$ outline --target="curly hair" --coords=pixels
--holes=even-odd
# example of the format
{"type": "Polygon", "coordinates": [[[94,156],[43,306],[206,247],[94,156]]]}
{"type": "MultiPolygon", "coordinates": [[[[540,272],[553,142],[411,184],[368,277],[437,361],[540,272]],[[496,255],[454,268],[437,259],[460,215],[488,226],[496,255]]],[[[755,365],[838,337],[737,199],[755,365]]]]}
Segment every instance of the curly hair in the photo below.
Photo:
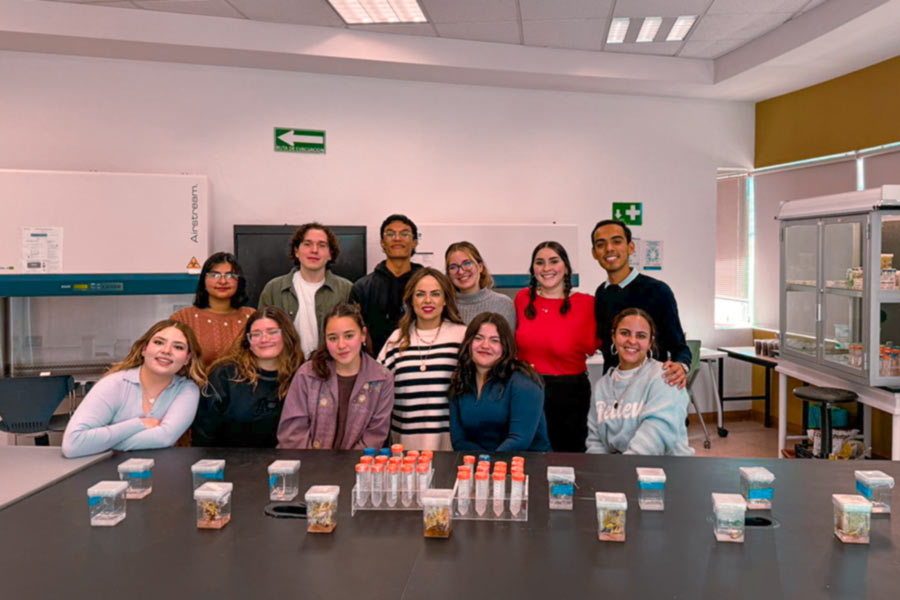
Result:
{"type": "Polygon", "coordinates": [[[300,266],[299,260],[296,256],[296,251],[303,241],[306,235],[309,231],[314,229],[323,231],[326,236],[331,256],[330,260],[326,264],[326,269],[330,268],[337,261],[340,254],[340,245],[337,237],[330,228],[317,222],[310,222],[302,225],[296,229],[292,235],[289,251],[289,257],[295,266],[300,266]]]}
{"type": "Polygon", "coordinates": [[[539,251],[543,249],[548,248],[555,252],[561,259],[565,265],[564,284],[564,301],[560,308],[560,314],[564,315],[569,311],[571,304],[569,299],[572,287],[572,270],[570,261],[567,253],[564,247],[559,243],[555,241],[544,241],[537,245],[533,251],[529,268],[530,279],[529,284],[529,302],[524,311],[525,317],[532,321],[536,315],[536,310],[534,306],[537,294],[537,281],[534,270],[534,261],[539,251]]]}
{"type": "Polygon", "coordinates": [[[409,347],[412,329],[416,323],[416,316],[413,304],[413,298],[416,288],[420,281],[426,277],[431,276],[437,281],[443,292],[445,303],[441,315],[441,321],[447,321],[459,324],[464,324],[459,314],[456,302],[455,289],[447,276],[432,267],[423,267],[415,272],[410,278],[404,290],[403,299],[405,312],[397,324],[400,332],[400,339],[397,347],[402,350],[409,347]]]}
{"type": "Polygon", "coordinates": [[[201,347],[191,327],[181,322],[166,319],[153,324],[139,339],[135,341],[125,358],[121,361],[113,364],[104,376],[141,366],[144,362],[143,352],[154,336],[165,329],[173,327],[182,333],[187,343],[189,354],[188,360],[176,374],[192,379],[200,387],[205,386],[207,381],[206,372],[203,366],[201,347]]]}

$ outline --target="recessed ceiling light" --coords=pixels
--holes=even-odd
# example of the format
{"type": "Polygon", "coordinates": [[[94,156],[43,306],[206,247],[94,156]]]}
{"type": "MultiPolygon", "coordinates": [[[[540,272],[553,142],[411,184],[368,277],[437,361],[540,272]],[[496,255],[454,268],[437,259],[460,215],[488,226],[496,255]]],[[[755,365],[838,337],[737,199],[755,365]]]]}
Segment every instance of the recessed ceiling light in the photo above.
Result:
{"type": "Polygon", "coordinates": [[[417,0],[328,0],[333,7],[347,24],[400,23],[423,23],[427,21],[417,0]]]}
{"type": "Polygon", "coordinates": [[[662,23],[662,17],[646,17],[644,19],[638,35],[636,41],[640,43],[647,42],[653,42],[656,35],[662,23]]]}
{"type": "Polygon", "coordinates": [[[686,36],[692,27],[696,20],[696,16],[679,16],[676,20],[666,38],[666,41],[682,41],[686,36]]]}
{"type": "Polygon", "coordinates": [[[629,27],[630,19],[625,17],[618,17],[612,19],[608,34],[607,41],[608,44],[614,44],[623,43],[629,27]]]}

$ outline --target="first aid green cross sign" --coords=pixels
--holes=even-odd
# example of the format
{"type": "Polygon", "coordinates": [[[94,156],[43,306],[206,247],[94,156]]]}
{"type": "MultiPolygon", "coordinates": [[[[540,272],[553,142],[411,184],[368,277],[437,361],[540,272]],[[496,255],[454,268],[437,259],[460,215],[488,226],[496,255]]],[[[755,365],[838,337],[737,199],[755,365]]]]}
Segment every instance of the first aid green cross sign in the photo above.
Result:
{"type": "Polygon", "coordinates": [[[642,207],[642,203],[612,203],[612,218],[623,221],[627,225],[640,226],[642,223],[643,212],[642,207]]]}

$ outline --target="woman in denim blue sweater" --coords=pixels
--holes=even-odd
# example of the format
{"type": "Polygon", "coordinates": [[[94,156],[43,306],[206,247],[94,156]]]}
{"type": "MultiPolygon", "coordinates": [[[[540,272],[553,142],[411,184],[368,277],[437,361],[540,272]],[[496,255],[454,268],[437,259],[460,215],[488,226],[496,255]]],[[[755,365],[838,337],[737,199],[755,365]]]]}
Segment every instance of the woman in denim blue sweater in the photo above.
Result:
{"type": "Polygon", "coordinates": [[[450,422],[451,438],[454,450],[495,452],[550,451],[543,408],[544,396],[540,377],[529,365],[517,359],[514,338],[506,319],[499,314],[487,312],[475,317],[468,326],[461,348],[458,366],[452,378],[450,388],[450,422]]]}

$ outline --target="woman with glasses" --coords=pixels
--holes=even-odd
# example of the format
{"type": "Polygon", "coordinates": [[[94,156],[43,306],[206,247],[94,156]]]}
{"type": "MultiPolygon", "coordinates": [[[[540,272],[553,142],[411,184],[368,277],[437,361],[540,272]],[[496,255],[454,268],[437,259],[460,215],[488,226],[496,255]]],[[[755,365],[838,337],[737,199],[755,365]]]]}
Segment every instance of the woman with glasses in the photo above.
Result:
{"type": "Polygon", "coordinates": [[[486,312],[498,313],[505,318],[511,330],[515,331],[516,325],[515,307],[512,299],[493,290],[494,282],[477,248],[470,242],[462,241],[451,244],[445,252],[445,269],[457,293],[456,298],[460,316],[465,324],[469,324],[477,315],[486,312]]]}
{"type": "Polygon", "coordinates": [[[237,338],[228,353],[213,364],[208,383],[201,391],[200,403],[192,430],[194,446],[237,447],[275,447],[277,441],[276,434],[284,400],[293,377],[303,360],[298,337],[287,314],[277,307],[268,307],[254,313],[248,320],[244,336],[237,338]]]}
{"type": "Polygon", "coordinates": [[[234,255],[224,252],[219,252],[210,256],[203,265],[197,286],[193,305],[175,312],[170,318],[190,326],[195,333],[202,349],[204,366],[208,366],[230,347],[235,338],[241,333],[248,318],[255,310],[251,307],[244,306],[247,300],[246,281],[234,255]]]}
{"type": "Polygon", "coordinates": [[[325,317],[325,334],[320,346],[298,372],[291,385],[284,405],[278,430],[278,447],[293,449],[333,449],[348,450],[382,446],[387,436],[394,399],[393,375],[365,352],[366,329],[358,306],[340,302],[325,317]]]}

